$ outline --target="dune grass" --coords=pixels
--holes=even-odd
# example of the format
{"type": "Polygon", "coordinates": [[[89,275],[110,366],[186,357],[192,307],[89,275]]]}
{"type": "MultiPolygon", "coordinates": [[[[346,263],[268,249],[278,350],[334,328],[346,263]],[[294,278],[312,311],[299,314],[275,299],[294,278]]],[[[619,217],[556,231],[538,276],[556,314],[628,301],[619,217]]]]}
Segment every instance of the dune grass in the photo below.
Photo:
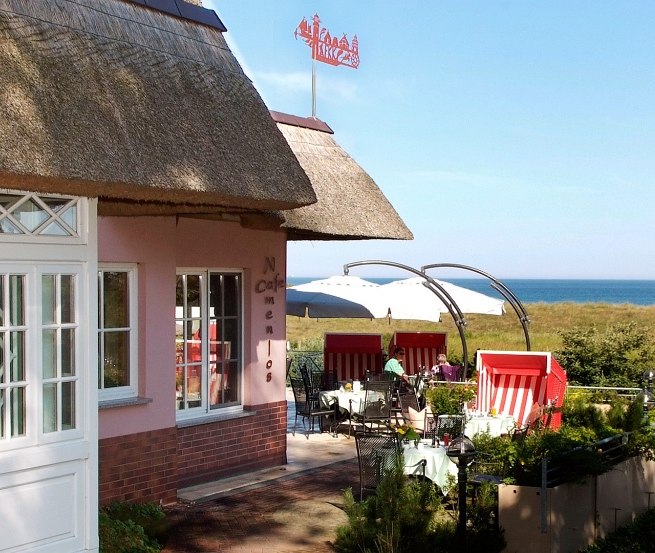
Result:
{"type": "MultiPolygon", "coordinates": [[[[646,328],[655,343],[655,306],[620,305],[597,303],[582,304],[566,302],[553,304],[537,303],[524,305],[530,318],[529,334],[532,351],[555,351],[561,347],[560,331],[577,327],[595,327],[602,331],[613,324],[635,322],[639,327],[646,328]]],[[[385,349],[395,331],[447,332],[449,357],[456,360],[462,357],[462,344],[456,326],[450,315],[446,313],[442,317],[442,323],[379,319],[311,319],[287,316],[287,337],[294,350],[322,350],[323,335],[327,332],[367,333],[382,334],[385,349]]],[[[526,343],[522,327],[514,311],[508,305],[508,312],[505,316],[466,315],[467,324],[465,333],[468,352],[471,359],[476,349],[494,349],[512,351],[526,351],[526,343]]]]}

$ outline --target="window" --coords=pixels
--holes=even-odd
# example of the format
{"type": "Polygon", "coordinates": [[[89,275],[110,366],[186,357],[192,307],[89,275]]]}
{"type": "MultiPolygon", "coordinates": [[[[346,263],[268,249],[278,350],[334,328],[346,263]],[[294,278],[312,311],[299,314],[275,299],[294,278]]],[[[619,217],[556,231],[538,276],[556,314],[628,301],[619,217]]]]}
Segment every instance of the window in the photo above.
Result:
{"type": "Polygon", "coordinates": [[[79,309],[77,302],[80,273],[75,270],[68,271],[53,267],[41,267],[0,273],[0,444],[20,439],[50,436],[49,440],[58,439],[59,433],[79,429],[79,370],[80,332],[79,309]],[[28,304],[29,298],[36,298],[36,302],[28,304]]]}
{"type": "Polygon", "coordinates": [[[0,190],[0,234],[11,235],[44,236],[73,237],[79,236],[78,224],[79,198],[66,196],[42,195],[4,190],[0,190]]]}
{"type": "Polygon", "coordinates": [[[242,369],[241,356],[242,302],[242,277],[240,273],[211,271],[189,271],[177,275],[176,286],[176,363],[176,404],[179,416],[194,416],[223,408],[240,406],[242,369]]]}
{"type": "Polygon", "coordinates": [[[25,275],[19,274],[1,274],[0,279],[0,440],[8,438],[15,438],[26,435],[26,395],[27,381],[25,357],[25,344],[26,326],[24,306],[25,275]]]}
{"type": "Polygon", "coordinates": [[[76,362],[76,335],[77,327],[75,298],[76,276],[69,274],[41,274],[41,301],[42,305],[41,318],[43,408],[43,433],[49,433],[76,428],[76,388],[78,380],[76,362]]]}
{"type": "Polygon", "coordinates": [[[137,345],[136,280],[136,267],[132,265],[125,266],[115,265],[103,265],[98,272],[98,300],[99,309],[98,332],[99,363],[98,378],[99,396],[101,400],[118,399],[124,397],[133,397],[137,395],[137,360],[138,350],[137,345]]]}

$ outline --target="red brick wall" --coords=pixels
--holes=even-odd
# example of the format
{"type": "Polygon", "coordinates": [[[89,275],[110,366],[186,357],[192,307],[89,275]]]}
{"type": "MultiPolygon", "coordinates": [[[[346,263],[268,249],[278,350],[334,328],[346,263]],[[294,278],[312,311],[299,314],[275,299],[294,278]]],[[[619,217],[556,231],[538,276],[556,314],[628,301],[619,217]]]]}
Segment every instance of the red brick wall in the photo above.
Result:
{"type": "Polygon", "coordinates": [[[101,506],[115,500],[139,501],[161,501],[166,504],[176,501],[176,493],[178,488],[267,467],[286,463],[286,441],[287,407],[286,401],[243,408],[249,416],[179,428],[172,428],[99,440],[99,489],[101,506]]]}
{"type": "Polygon", "coordinates": [[[99,496],[101,506],[116,500],[137,501],[161,500],[164,504],[176,501],[177,479],[176,463],[177,441],[177,432],[175,428],[165,429],[99,440],[99,496]]]}
{"type": "Polygon", "coordinates": [[[250,416],[178,429],[178,450],[177,465],[179,486],[183,487],[261,468],[283,464],[286,462],[286,440],[287,406],[286,401],[276,403],[246,407],[247,411],[254,413],[250,416]]]}

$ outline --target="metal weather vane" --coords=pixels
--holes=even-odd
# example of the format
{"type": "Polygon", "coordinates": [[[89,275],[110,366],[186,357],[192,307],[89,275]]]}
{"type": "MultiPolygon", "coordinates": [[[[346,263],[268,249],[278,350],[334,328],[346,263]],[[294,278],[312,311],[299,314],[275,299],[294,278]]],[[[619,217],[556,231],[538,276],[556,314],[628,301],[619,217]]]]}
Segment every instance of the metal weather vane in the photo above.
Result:
{"type": "Polygon", "coordinates": [[[316,117],[316,79],[315,60],[334,66],[342,65],[356,69],[360,63],[357,34],[350,43],[344,33],[341,39],[334,38],[325,27],[321,27],[319,15],[314,14],[311,25],[304,17],[293,33],[296,39],[300,36],[311,49],[312,65],[312,117],[316,117]]]}

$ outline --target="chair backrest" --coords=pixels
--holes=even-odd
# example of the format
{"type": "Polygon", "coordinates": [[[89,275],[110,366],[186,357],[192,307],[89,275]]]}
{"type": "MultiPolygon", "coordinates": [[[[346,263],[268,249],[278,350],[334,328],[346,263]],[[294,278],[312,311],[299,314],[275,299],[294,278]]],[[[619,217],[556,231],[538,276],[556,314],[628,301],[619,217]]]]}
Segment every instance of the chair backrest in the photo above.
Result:
{"type": "Polygon", "coordinates": [[[365,383],[365,394],[363,407],[361,411],[362,415],[366,418],[390,418],[391,403],[391,396],[392,382],[387,380],[371,380],[365,383]]]}
{"type": "Polygon", "coordinates": [[[296,413],[299,414],[304,414],[308,412],[309,403],[308,402],[308,394],[306,386],[304,381],[300,378],[295,378],[291,377],[290,380],[293,393],[294,397],[296,413]]]}
{"type": "Polygon", "coordinates": [[[442,439],[444,434],[448,433],[452,439],[463,434],[465,420],[463,415],[439,415],[437,419],[436,432],[436,436],[440,439],[442,439]]]}
{"type": "Polygon", "coordinates": [[[441,374],[444,380],[450,382],[457,381],[461,380],[462,367],[458,365],[441,365],[441,374]]]}
{"type": "Polygon", "coordinates": [[[399,406],[404,417],[407,412],[410,405],[414,410],[418,411],[420,410],[418,400],[418,398],[414,389],[410,387],[406,387],[400,389],[398,396],[399,406]]]}
{"type": "Polygon", "coordinates": [[[322,390],[336,390],[339,386],[339,382],[336,369],[325,369],[322,379],[322,390]]]}
{"type": "Polygon", "coordinates": [[[361,489],[374,490],[380,482],[385,473],[392,469],[396,462],[400,448],[396,434],[390,433],[356,432],[355,438],[359,467],[361,489]]]}

